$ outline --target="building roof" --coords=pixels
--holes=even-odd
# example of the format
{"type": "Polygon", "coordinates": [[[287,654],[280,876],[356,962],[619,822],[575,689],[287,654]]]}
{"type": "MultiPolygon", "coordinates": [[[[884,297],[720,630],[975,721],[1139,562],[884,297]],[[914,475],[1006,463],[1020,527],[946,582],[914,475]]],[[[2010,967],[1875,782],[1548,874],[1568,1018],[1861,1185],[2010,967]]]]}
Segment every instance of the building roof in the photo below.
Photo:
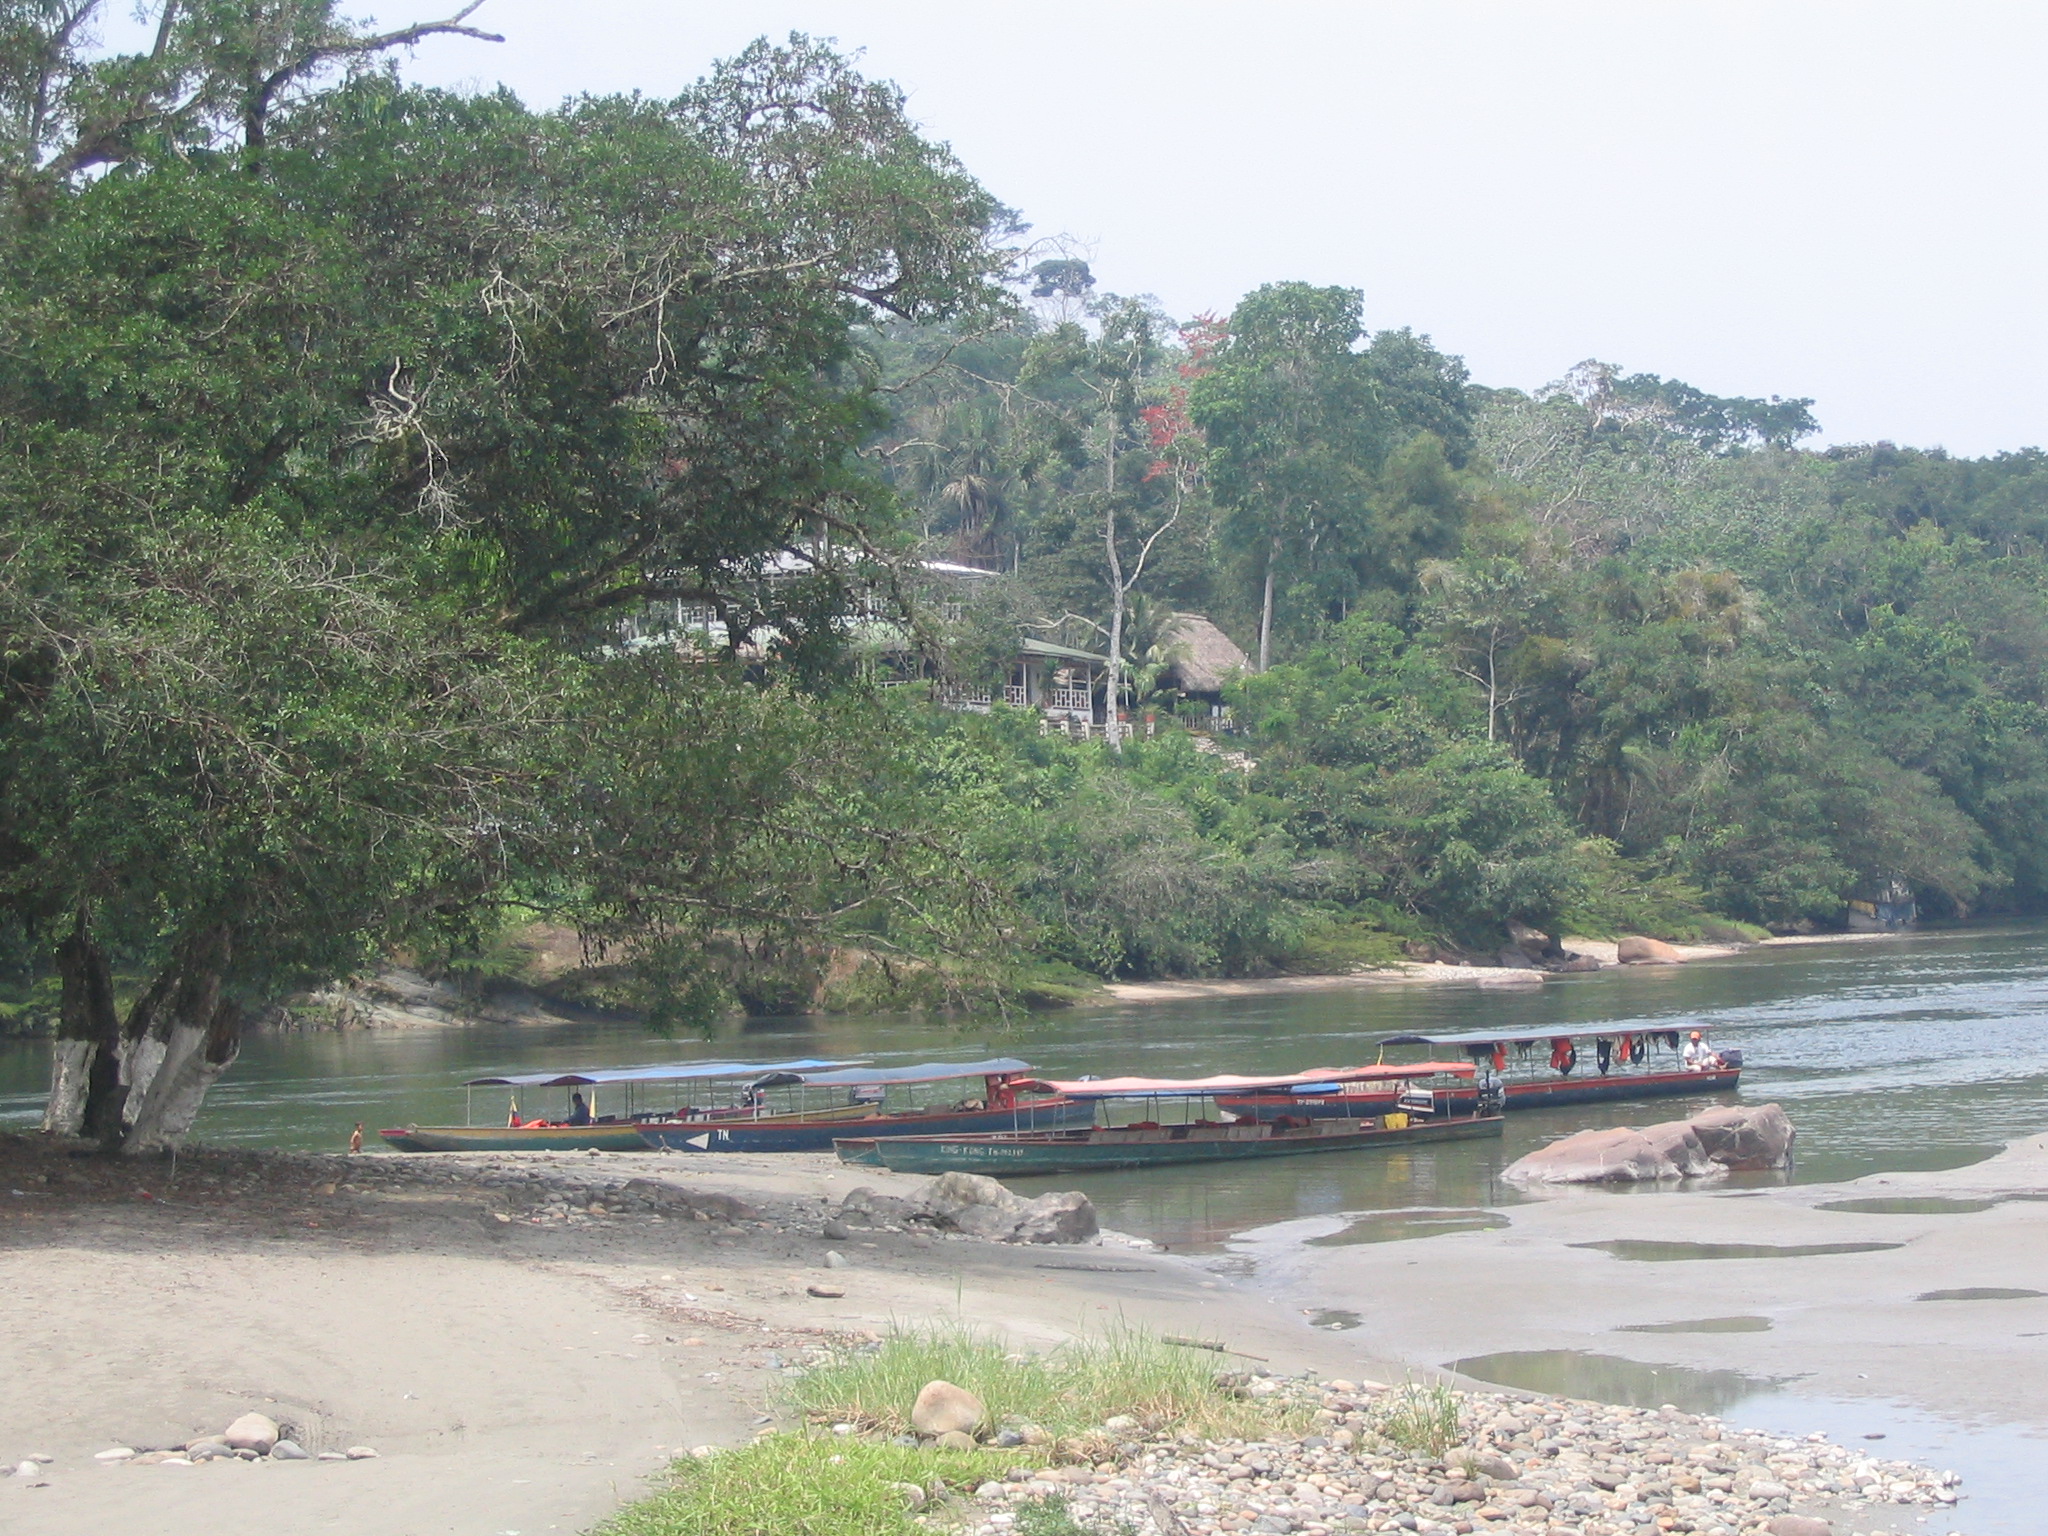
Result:
{"type": "Polygon", "coordinates": [[[1219,693],[1232,674],[1249,668],[1246,653],[1209,619],[1201,614],[1176,613],[1164,636],[1166,644],[1177,653],[1168,670],[1181,691],[1192,693],[1219,693]]]}
{"type": "Polygon", "coordinates": [[[1030,637],[1023,637],[1018,644],[1019,654],[1064,660],[1088,662],[1100,666],[1107,666],[1108,660],[1106,656],[1030,637]]]}

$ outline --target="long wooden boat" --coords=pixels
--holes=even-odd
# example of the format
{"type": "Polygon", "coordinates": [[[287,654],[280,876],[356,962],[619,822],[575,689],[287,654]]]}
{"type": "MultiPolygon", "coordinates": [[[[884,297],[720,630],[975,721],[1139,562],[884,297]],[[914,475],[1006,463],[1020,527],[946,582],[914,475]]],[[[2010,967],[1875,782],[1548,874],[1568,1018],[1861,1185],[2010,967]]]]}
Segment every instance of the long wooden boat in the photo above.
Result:
{"type": "Polygon", "coordinates": [[[537,1150],[578,1151],[646,1151],[646,1144],[636,1122],[603,1122],[587,1125],[565,1125],[480,1127],[454,1126],[390,1128],[377,1133],[392,1150],[411,1152],[495,1152],[537,1150]]]}
{"type": "Polygon", "coordinates": [[[1318,1120],[1296,1126],[1254,1121],[1198,1121],[1182,1125],[1095,1126],[1063,1130],[959,1136],[930,1135],[884,1138],[837,1138],[833,1144],[843,1162],[924,1175],[966,1170],[1001,1177],[1155,1167],[1278,1156],[1386,1149],[1502,1135],[1502,1115],[1461,1115],[1408,1119],[1397,1112],[1393,1116],[1359,1120],[1318,1120]]]}
{"type": "MultiPolygon", "coordinates": [[[[1718,1065],[1687,1069],[1676,1063],[1682,1031],[1552,1030],[1398,1035],[1381,1042],[1382,1047],[1419,1046],[1435,1051],[1451,1048],[1467,1053],[1477,1074],[1471,1081],[1440,1090],[1450,1109],[1475,1109],[1491,1081],[1503,1096],[1508,1110],[1724,1092],[1738,1088],[1743,1065],[1741,1051],[1722,1051],[1718,1065]],[[1655,1060],[1669,1052],[1670,1066],[1655,1060]]],[[[1321,1085],[1218,1096],[1219,1107],[1234,1115],[1260,1120],[1283,1118],[1341,1119],[1357,1112],[1348,1081],[1341,1091],[1328,1091],[1321,1085]]]]}
{"type": "Polygon", "coordinates": [[[877,1138],[1032,1131],[1091,1124],[1094,1105],[1061,1096],[1029,1076],[1030,1064],[1008,1058],[968,1063],[928,1063],[910,1066],[857,1068],[787,1074],[787,1081],[771,1084],[853,1094],[864,1099],[886,1095],[889,1089],[979,1079],[980,1093],[961,1101],[889,1108],[885,1101],[834,1105],[779,1113],[723,1114],[641,1124],[639,1132],[647,1146],[678,1152],[827,1152],[842,1137],[877,1138]]]}
{"type": "Polygon", "coordinates": [[[469,1079],[462,1085],[472,1098],[475,1088],[504,1087],[516,1094],[505,1125],[412,1125],[381,1130],[379,1136],[391,1149],[406,1152],[564,1150],[646,1151],[640,1127],[646,1120],[664,1117],[667,1111],[636,1111],[632,1102],[635,1090],[675,1090],[718,1080],[757,1081],[785,1074],[856,1067],[859,1061],[808,1058],[770,1063],[708,1062],[670,1062],[627,1067],[496,1075],[469,1079]],[[516,1095],[523,1090],[562,1089],[565,1100],[588,1089],[592,1099],[582,1118],[520,1119],[516,1095]],[[627,1096],[624,1115],[598,1116],[594,1107],[599,1089],[618,1089],[627,1096]]]}

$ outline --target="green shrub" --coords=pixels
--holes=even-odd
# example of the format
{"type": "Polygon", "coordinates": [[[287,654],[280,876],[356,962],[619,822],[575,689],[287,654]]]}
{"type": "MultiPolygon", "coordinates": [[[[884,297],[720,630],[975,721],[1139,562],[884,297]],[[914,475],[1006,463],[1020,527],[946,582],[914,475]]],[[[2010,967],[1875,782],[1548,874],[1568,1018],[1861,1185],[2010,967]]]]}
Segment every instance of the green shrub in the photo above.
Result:
{"type": "Polygon", "coordinates": [[[1017,1458],[988,1452],[937,1452],[840,1436],[774,1435],[729,1452],[677,1461],[669,1470],[669,1487],[629,1506],[598,1527],[592,1536],[908,1536],[922,1529],[912,1521],[913,1510],[927,1498],[965,1491],[1003,1472],[1017,1458]]]}
{"type": "Polygon", "coordinates": [[[908,1413],[922,1385],[934,1379],[948,1380],[978,1395],[994,1423],[1036,1424],[1057,1441],[1098,1440],[1105,1420],[1125,1414],[1152,1431],[1171,1429],[1216,1437],[1262,1437],[1305,1417],[1303,1412],[1242,1400],[1219,1381],[1215,1359],[1166,1342],[1143,1330],[1118,1325],[1095,1337],[1072,1341],[1042,1355],[1017,1354],[994,1337],[961,1327],[908,1328],[894,1333],[879,1346],[847,1350],[788,1385],[788,1404],[816,1422],[850,1422],[863,1430],[891,1436],[908,1428],[908,1413]]]}

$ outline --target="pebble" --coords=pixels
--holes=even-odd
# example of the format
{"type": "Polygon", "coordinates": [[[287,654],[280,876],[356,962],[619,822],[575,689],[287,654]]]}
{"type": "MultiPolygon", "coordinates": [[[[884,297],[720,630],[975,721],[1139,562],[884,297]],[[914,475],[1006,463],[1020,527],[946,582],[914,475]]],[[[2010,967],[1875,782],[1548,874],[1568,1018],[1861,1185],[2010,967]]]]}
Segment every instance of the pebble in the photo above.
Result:
{"type": "Polygon", "coordinates": [[[94,1460],[107,1463],[132,1459],[137,1453],[132,1447],[114,1447],[94,1453],[94,1460]]]}
{"type": "Polygon", "coordinates": [[[1710,1416],[1481,1392],[1457,1392],[1462,1444],[1442,1458],[1408,1453],[1377,1432],[1381,1384],[1251,1377],[1239,1389],[1268,1403],[1308,1408],[1316,1419],[1311,1433],[1263,1441],[1209,1441],[1131,1428],[1118,1466],[1014,1470],[1009,1481],[980,1485],[963,1536],[1009,1536],[1023,1502],[1061,1491],[1091,1530],[1165,1530],[1168,1510],[1186,1536],[1339,1536],[1378,1532],[1441,1536],[1481,1530],[1499,1536],[1838,1536],[1846,1529],[1802,1512],[1802,1506],[1827,1505],[1855,1517],[1855,1530],[1903,1528],[1957,1498],[1957,1476],[1835,1445],[1817,1434],[1797,1441],[1745,1431],[1710,1416]]]}
{"type": "Polygon", "coordinates": [[[346,1453],[337,1451],[324,1451],[317,1454],[316,1459],[324,1461],[342,1461],[348,1459],[346,1453]]]}
{"type": "Polygon", "coordinates": [[[302,1447],[295,1442],[287,1439],[280,1439],[272,1447],[269,1453],[272,1459],[283,1461],[311,1459],[310,1454],[302,1447]]]}
{"type": "Polygon", "coordinates": [[[32,1459],[23,1459],[12,1470],[11,1475],[16,1478],[27,1479],[41,1476],[41,1467],[38,1462],[32,1459]]]}
{"type": "Polygon", "coordinates": [[[827,1250],[824,1256],[824,1266],[829,1269],[842,1269],[850,1267],[850,1261],[841,1253],[836,1250],[827,1250]]]}
{"type": "Polygon", "coordinates": [[[352,1446],[347,1448],[345,1454],[347,1459],[354,1460],[376,1459],[380,1455],[375,1449],[365,1446],[352,1446]]]}

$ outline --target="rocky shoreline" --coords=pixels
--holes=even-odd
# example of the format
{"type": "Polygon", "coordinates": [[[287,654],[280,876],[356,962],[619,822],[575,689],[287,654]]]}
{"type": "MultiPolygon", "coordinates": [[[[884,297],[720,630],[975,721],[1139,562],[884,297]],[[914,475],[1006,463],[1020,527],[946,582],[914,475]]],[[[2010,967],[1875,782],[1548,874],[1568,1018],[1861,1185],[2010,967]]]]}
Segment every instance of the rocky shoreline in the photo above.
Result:
{"type": "Polygon", "coordinates": [[[1949,1511],[1961,1496],[1957,1474],[1860,1453],[1817,1434],[1790,1440],[1734,1428],[1711,1416],[1506,1394],[1258,1376],[1243,1379],[1248,1394],[1313,1405],[1316,1431],[1300,1439],[1212,1442],[1160,1433],[1128,1440],[1117,1463],[1012,1470],[1006,1481],[981,1484],[967,1513],[977,1536],[1011,1536],[1028,1502],[1058,1497],[1076,1522],[1099,1529],[1157,1532],[1157,1536],[1289,1535],[1336,1536],[1348,1532],[1408,1532],[1432,1536],[1488,1531],[1525,1536],[1840,1536],[1949,1529],[1926,1523],[1931,1511],[1949,1511]],[[1402,1452],[1384,1436],[1388,1412],[1425,1391],[1457,1404],[1460,1444],[1443,1455],[1402,1452]]]}

